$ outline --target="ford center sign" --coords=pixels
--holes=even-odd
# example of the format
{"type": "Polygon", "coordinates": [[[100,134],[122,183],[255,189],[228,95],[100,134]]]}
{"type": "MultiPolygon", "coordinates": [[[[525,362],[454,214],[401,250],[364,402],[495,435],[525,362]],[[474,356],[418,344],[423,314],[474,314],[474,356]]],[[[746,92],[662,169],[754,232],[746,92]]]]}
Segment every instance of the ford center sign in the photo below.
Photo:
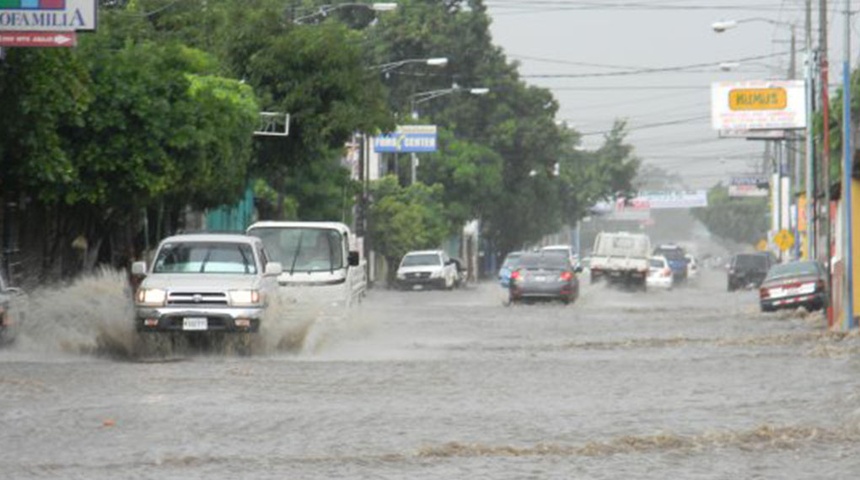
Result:
{"type": "Polygon", "coordinates": [[[378,136],[374,140],[374,151],[381,153],[408,153],[435,152],[437,149],[437,129],[435,125],[403,125],[398,127],[394,133],[378,136]]]}
{"type": "Polygon", "coordinates": [[[97,13],[96,0],[0,0],[0,32],[19,31],[57,32],[90,31],[96,29],[97,13]]]}

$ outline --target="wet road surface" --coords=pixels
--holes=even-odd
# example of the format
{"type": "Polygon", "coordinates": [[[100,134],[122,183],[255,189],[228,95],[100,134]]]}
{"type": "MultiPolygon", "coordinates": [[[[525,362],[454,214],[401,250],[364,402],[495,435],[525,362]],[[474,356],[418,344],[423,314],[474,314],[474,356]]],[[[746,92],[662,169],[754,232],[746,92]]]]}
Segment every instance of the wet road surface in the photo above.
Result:
{"type": "Polygon", "coordinates": [[[206,478],[466,478],[723,479],[752,478],[843,479],[860,475],[860,336],[826,332],[820,314],[758,312],[755,291],[726,292],[724,272],[708,271],[696,284],[669,292],[627,293],[584,284],[582,296],[574,305],[548,304],[503,306],[501,289],[490,283],[451,292],[403,292],[374,289],[351,319],[289,318],[291,326],[266,332],[291,340],[270,341],[249,358],[197,350],[179,351],[165,360],[138,358],[130,348],[133,336],[125,322],[128,312],[120,283],[108,273],[55,292],[35,292],[17,342],[0,350],[0,478],[171,479],[206,478]]]}

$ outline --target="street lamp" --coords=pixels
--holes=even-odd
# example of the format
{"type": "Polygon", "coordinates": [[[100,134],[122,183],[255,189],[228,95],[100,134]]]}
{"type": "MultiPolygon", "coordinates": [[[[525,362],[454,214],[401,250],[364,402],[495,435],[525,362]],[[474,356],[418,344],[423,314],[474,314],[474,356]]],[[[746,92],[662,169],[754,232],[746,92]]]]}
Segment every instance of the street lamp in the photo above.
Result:
{"type": "Polygon", "coordinates": [[[722,20],[712,23],[712,29],[717,33],[722,33],[727,30],[732,29],[743,23],[758,22],[768,23],[774,25],[789,25],[788,23],[780,22],[762,17],[753,17],[736,20],[722,20]]]}
{"type": "MultiPolygon", "coordinates": [[[[490,92],[490,88],[482,87],[466,88],[455,85],[450,88],[420,92],[410,95],[411,110],[413,118],[418,118],[417,105],[439,97],[457,92],[465,92],[474,95],[484,95],[490,92]]],[[[411,153],[410,158],[411,184],[416,183],[416,168],[418,163],[415,153],[411,153]]]]}
{"type": "Polygon", "coordinates": [[[422,64],[437,67],[442,67],[448,64],[448,60],[446,57],[436,57],[432,58],[409,59],[386,63],[369,67],[369,69],[378,70],[384,73],[388,73],[405,65],[410,64],[422,64]]]}
{"type": "Polygon", "coordinates": [[[325,17],[333,11],[345,8],[362,8],[380,12],[395,10],[399,4],[391,2],[376,2],[374,3],[346,3],[326,5],[319,6],[317,11],[311,14],[295,18],[291,21],[295,24],[303,24],[307,21],[319,17],[325,17]]]}
{"type": "Polygon", "coordinates": [[[413,118],[417,117],[417,105],[421,104],[436,98],[458,92],[464,92],[473,95],[485,95],[489,93],[491,89],[483,87],[466,88],[455,85],[450,88],[419,92],[409,96],[413,118]]]}

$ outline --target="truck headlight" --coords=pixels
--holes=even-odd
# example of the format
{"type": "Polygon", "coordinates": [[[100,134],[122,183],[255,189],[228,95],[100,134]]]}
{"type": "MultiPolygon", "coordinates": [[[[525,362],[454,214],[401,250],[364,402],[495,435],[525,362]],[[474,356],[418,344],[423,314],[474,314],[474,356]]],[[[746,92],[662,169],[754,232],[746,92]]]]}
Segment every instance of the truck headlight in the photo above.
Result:
{"type": "Polygon", "coordinates": [[[159,307],[165,305],[167,296],[167,292],[162,289],[156,289],[140,288],[137,293],[136,301],[138,305],[159,307]]]}
{"type": "Polygon", "coordinates": [[[260,292],[257,290],[234,290],[229,292],[230,302],[232,306],[243,306],[258,305],[261,299],[260,292]]]}
{"type": "Polygon", "coordinates": [[[405,273],[399,272],[397,272],[396,277],[399,279],[405,279],[405,273]]]}

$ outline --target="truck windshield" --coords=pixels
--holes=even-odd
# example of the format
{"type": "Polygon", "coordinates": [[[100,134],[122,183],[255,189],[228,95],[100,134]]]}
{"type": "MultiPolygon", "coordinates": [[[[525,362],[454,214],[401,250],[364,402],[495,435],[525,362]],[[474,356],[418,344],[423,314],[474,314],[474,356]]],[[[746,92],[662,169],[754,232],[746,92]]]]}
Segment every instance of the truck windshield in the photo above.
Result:
{"type": "Polygon", "coordinates": [[[249,244],[216,242],[178,242],[163,245],[158,254],[154,264],[153,273],[206,273],[229,274],[256,274],[257,270],[252,248],[249,244]]]}
{"type": "Polygon", "coordinates": [[[279,262],[284,266],[284,270],[290,272],[312,272],[331,271],[344,268],[344,259],[342,245],[343,240],[340,232],[334,229],[297,227],[276,227],[272,228],[254,228],[249,233],[260,238],[271,260],[279,262]]]}

